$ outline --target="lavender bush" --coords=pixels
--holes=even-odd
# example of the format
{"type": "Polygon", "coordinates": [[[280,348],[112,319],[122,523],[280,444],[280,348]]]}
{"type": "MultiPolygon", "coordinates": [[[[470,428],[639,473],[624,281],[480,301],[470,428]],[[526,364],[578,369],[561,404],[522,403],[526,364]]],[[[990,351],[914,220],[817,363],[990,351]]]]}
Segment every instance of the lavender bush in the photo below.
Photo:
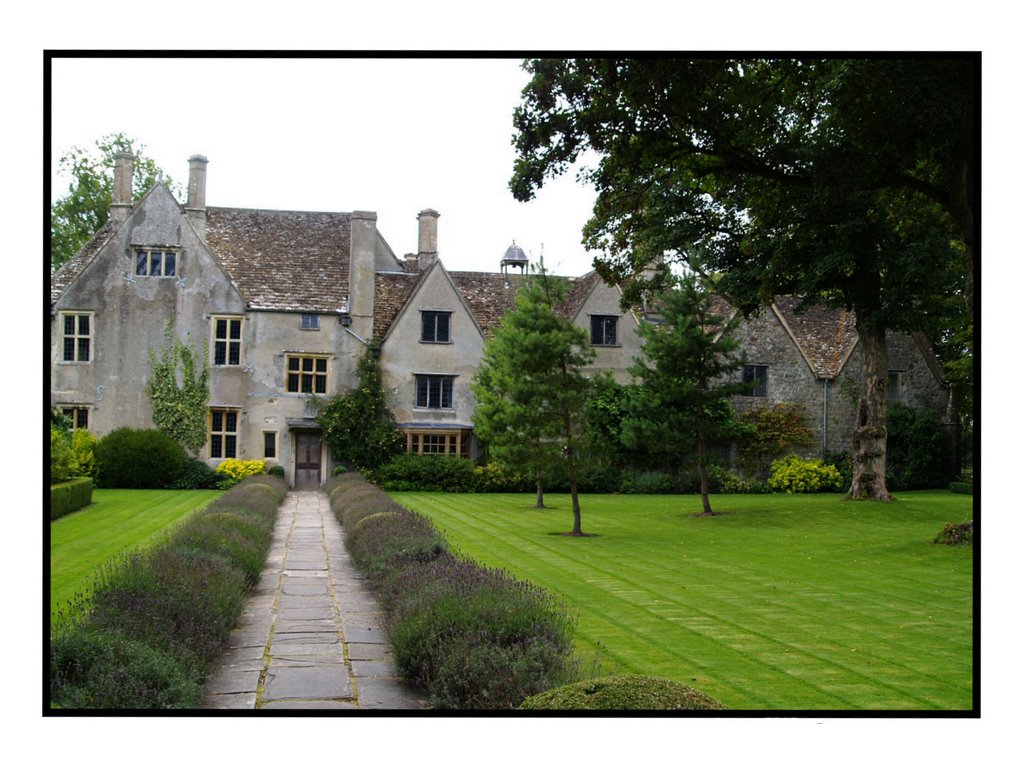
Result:
{"type": "Polygon", "coordinates": [[[572,653],[573,616],[551,594],[507,574],[455,557],[430,521],[395,504],[386,494],[349,474],[342,485],[329,485],[333,510],[345,529],[346,544],[357,566],[368,576],[386,614],[389,633],[399,671],[425,688],[435,707],[457,709],[507,709],[516,707],[528,696],[571,681],[576,673],[572,653]]]}

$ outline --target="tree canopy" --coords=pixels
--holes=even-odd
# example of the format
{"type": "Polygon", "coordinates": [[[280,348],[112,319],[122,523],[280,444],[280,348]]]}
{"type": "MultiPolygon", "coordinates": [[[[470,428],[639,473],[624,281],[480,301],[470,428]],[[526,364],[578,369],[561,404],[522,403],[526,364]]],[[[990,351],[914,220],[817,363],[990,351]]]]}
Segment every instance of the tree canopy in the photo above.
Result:
{"type": "Polygon", "coordinates": [[[779,294],[796,294],[808,303],[826,302],[854,310],[865,357],[853,495],[885,499],[884,458],[886,364],[885,331],[930,329],[948,322],[934,314],[960,301],[969,314],[973,306],[975,136],[977,60],[970,57],[922,57],[905,59],[614,59],[530,60],[525,66],[533,75],[515,115],[517,157],[510,186],[516,198],[527,201],[546,180],[566,171],[590,149],[599,154],[598,164],[579,173],[598,190],[594,212],[582,235],[603,278],[643,290],[642,272],[653,260],[700,261],[704,269],[720,273],[719,289],[747,313],[779,294]]]}
{"type": "Polygon", "coordinates": [[[59,168],[62,173],[71,176],[67,192],[50,205],[50,263],[51,273],[57,269],[89,241],[100,227],[107,221],[112,200],[114,156],[122,150],[134,155],[134,164],[132,185],[133,199],[137,199],[158,181],[162,179],[173,187],[173,183],[153,161],[144,155],[145,146],[121,133],[105,135],[96,142],[95,148],[73,147],[59,159],[59,168]]]}

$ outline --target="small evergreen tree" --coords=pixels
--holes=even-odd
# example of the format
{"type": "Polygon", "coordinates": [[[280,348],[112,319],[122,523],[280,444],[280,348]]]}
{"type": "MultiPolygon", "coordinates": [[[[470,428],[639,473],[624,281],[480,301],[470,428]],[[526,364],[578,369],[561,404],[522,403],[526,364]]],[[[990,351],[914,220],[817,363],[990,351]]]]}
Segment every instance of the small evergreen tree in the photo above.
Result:
{"type": "Polygon", "coordinates": [[[714,440],[732,436],[735,423],[728,398],[748,390],[750,385],[735,381],[732,375],[744,362],[735,354],[739,343],[730,335],[734,324],[715,312],[712,305],[712,294],[704,287],[696,274],[691,271],[659,295],[657,303],[662,322],[641,324],[639,330],[643,343],[643,355],[632,369],[633,376],[642,381],[637,411],[624,424],[624,441],[633,446],[652,441],[669,450],[673,450],[680,459],[695,452],[699,471],[703,515],[714,515],[709,501],[708,444],[714,440]]]}
{"type": "Polygon", "coordinates": [[[379,345],[375,341],[361,357],[357,365],[357,387],[328,400],[319,407],[317,420],[323,431],[323,437],[335,460],[347,462],[364,469],[374,469],[385,463],[400,452],[404,444],[401,433],[397,429],[391,412],[387,405],[382,376],[378,360],[379,345]]]}
{"type": "Polygon", "coordinates": [[[473,388],[477,403],[473,425],[478,435],[490,444],[495,456],[518,467],[529,466],[537,479],[538,506],[543,506],[543,484],[546,468],[562,463],[569,483],[573,512],[573,535],[582,535],[575,452],[581,418],[589,398],[590,384],[580,369],[595,357],[585,332],[555,310],[567,295],[565,281],[549,275],[541,264],[539,270],[526,281],[517,294],[515,309],[506,314],[494,335],[487,342],[473,388]]]}
{"type": "Polygon", "coordinates": [[[195,456],[207,441],[207,404],[210,396],[208,383],[209,369],[205,348],[200,352],[191,345],[173,338],[173,323],[169,322],[165,334],[165,342],[158,355],[154,350],[150,349],[151,378],[149,383],[154,425],[195,456]]]}

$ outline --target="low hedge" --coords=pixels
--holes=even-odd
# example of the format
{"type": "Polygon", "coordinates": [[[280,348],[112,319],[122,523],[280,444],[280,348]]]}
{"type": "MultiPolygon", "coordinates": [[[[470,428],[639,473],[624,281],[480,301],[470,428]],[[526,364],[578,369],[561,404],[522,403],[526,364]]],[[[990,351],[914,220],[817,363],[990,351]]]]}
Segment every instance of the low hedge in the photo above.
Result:
{"type": "Polygon", "coordinates": [[[50,486],[50,520],[53,521],[91,504],[93,484],[91,478],[86,477],[72,479],[66,482],[50,486]]]}
{"type": "Polygon", "coordinates": [[[164,543],[143,553],[128,554],[122,566],[105,571],[93,590],[90,607],[82,623],[62,628],[50,640],[50,705],[61,709],[104,709],[195,708],[201,704],[202,681],[242,612],[246,593],[258,578],[270,545],[276,512],[288,489],[282,479],[260,475],[248,478],[175,530],[164,543]]]}
{"type": "Polygon", "coordinates": [[[949,490],[954,493],[962,494],[973,495],[973,482],[956,481],[949,484],[949,490]]]}
{"type": "Polygon", "coordinates": [[[521,705],[522,710],[562,710],[579,711],[592,710],[615,711],[696,710],[722,710],[727,709],[721,702],[696,689],[681,683],[661,678],[637,675],[619,675],[576,683],[532,696],[521,705]]]}
{"type": "MultiPolygon", "coordinates": [[[[495,463],[477,466],[470,460],[453,456],[429,456],[403,455],[366,474],[366,478],[386,491],[401,492],[408,491],[474,493],[522,493],[535,491],[535,480],[526,474],[508,471],[495,463]]],[[[673,471],[623,469],[584,462],[578,472],[578,491],[585,493],[665,494],[690,494],[700,492],[700,479],[695,469],[673,471]]],[[[712,467],[710,473],[710,490],[714,493],[765,493],[770,490],[765,482],[746,479],[721,467],[712,467]]],[[[568,479],[553,478],[546,481],[544,491],[554,493],[569,492],[568,479]]]]}
{"type": "Polygon", "coordinates": [[[365,574],[384,611],[398,671],[423,687],[434,707],[448,709],[512,709],[526,697],[570,680],[575,670],[571,656],[574,619],[552,595],[508,575],[455,556],[429,520],[402,507],[357,474],[349,473],[329,481],[327,488],[333,511],[342,524],[346,545],[356,566],[365,574]]]}

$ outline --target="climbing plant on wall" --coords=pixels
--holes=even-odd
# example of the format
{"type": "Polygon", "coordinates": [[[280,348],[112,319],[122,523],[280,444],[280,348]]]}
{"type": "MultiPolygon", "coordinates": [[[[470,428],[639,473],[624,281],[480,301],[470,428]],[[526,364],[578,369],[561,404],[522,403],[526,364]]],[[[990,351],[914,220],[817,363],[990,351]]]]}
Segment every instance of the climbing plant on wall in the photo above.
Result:
{"type": "Polygon", "coordinates": [[[207,432],[206,413],[209,396],[208,376],[209,370],[205,348],[200,351],[192,345],[174,338],[173,323],[168,323],[164,343],[159,352],[150,349],[151,375],[149,385],[154,425],[195,456],[206,442],[207,432]]]}

